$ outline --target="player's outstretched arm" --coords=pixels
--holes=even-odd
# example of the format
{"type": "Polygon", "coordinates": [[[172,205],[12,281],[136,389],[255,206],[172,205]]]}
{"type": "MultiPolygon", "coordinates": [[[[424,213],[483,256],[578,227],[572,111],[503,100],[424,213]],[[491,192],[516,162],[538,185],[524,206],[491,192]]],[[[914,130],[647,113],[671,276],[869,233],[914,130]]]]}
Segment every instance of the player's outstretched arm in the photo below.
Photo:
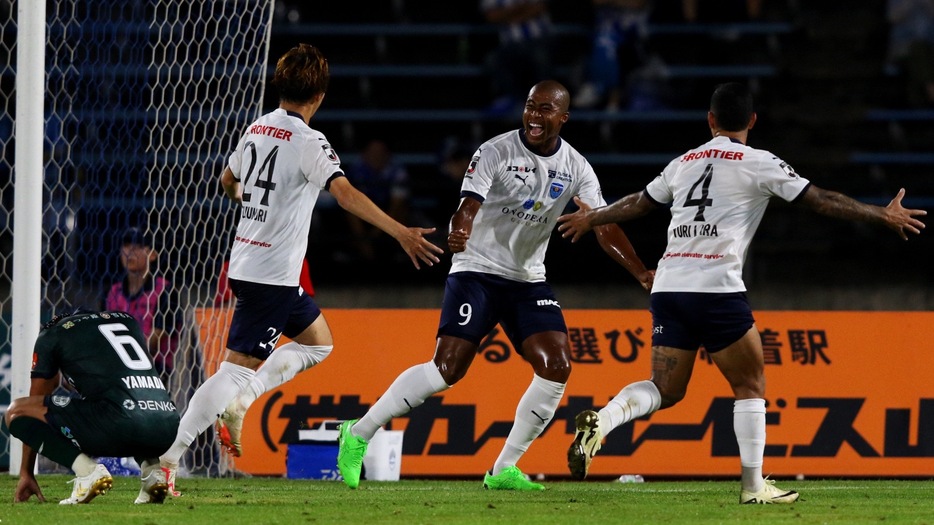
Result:
{"type": "Polygon", "coordinates": [[[431,266],[439,261],[438,256],[444,251],[427,240],[424,236],[434,232],[436,228],[429,228],[407,227],[393,219],[376,205],[364,194],[358,190],[344,177],[338,177],[331,182],[329,190],[342,208],[363,220],[373,225],[391,236],[399,242],[403,249],[409,256],[414,266],[420,268],[419,261],[431,266]]]}
{"type": "Polygon", "coordinates": [[[576,242],[583,235],[595,227],[601,225],[627,221],[645,215],[655,209],[655,205],[644,196],[643,192],[638,192],[626,196],[610,205],[594,209],[587,207],[579,197],[575,196],[573,201],[581,208],[574,213],[562,215],[558,219],[558,229],[563,238],[571,237],[571,242],[576,242]]]}
{"type": "Polygon", "coordinates": [[[872,205],[860,202],[841,193],[822,189],[812,184],[806,191],[800,202],[805,206],[821,214],[837,218],[881,224],[893,230],[904,240],[908,239],[907,233],[919,234],[926,225],[918,217],[926,216],[927,211],[918,209],[906,209],[901,204],[905,194],[903,187],[886,207],[872,205]]]}

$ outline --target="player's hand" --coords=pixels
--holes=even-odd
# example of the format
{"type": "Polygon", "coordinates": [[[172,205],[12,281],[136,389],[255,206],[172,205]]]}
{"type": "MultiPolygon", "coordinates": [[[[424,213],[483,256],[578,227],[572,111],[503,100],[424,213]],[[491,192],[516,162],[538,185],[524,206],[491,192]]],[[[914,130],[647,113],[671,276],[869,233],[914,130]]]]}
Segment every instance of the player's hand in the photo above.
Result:
{"type": "Polygon", "coordinates": [[[886,208],[885,219],[886,224],[892,229],[896,231],[903,240],[908,240],[907,231],[916,234],[921,234],[920,230],[925,229],[925,224],[920,220],[914,217],[919,216],[925,216],[928,212],[918,209],[907,209],[902,206],[901,202],[906,192],[902,187],[886,208]]]}
{"type": "Polygon", "coordinates": [[[592,229],[590,221],[591,208],[576,195],[572,200],[580,208],[576,212],[560,216],[557,220],[558,224],[558,231],[562,233],[563,238],[571,237],[571,242],[577,242],[580,237],[592,229]]]}
{"type": "Polygon", "coordinates": [[[655,270],[647,270],[639,276],[638,279],[642,287],[647,291],[651,292],[652,287],[654,283],[655,270]]]}
{"type": "Polygon", "coordinates": [[[465,251],[467,242],[470,236],[466,231],[462,229],[450,231],[447,239],[448,247],[452,253],[459,253],[465,251]]]}
{"type": "Polygon", "coordinates": [[[34,476],[31,475],[27,476],[21,476],[14,495],[14,502],[18,503],[28,501],[34,494],[39,501],[44,503],[46,501],[42,493],[37,481],[34,476]]]}
{"type": "Polygon", "coordinates": [[[437,255],[443,254],[443,249],[428,241],[424,236],[432,233],[437,229],[433,228],[407,227],[404,235],[398,239],[399,242],[404,250],[409,256],[416,269],[420,269],[419,260],[428,266],[432,266],[440,260],[437,255]]]}

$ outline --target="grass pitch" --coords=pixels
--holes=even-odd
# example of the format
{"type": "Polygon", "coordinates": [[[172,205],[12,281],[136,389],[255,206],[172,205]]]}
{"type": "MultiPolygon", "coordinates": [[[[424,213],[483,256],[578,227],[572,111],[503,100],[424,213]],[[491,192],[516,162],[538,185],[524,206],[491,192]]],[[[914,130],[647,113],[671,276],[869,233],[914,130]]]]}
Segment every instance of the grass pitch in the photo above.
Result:
{"type": "Polygon", "coordinates": [[[797,489],[802,497],[793,505],[752,506],[738,504],[739,481],[651,481],[627,485],[613,481],[545,481],[546,491],[535,493],[493,492],[482,489],[482,480],[464,481],[406,480],[398,482],[363,482],[358,490],[350,490],[338,481],[309,481],[272,478],[225,479],[179,479],[179,489],[185,494],[179,498],[170,498],[162,505],[132,505],[139,488],[138,479],[116,477],[113,490],[84,506],[59,506],[57,502],[71,494],[67,476],[38,476],[48,503],[10,504],[17,480],[16,476],[0,476],[0,525],[23,524],[120,524],[264,525],[269,524],[373,524],[377,523],[442,524],[506,523],[511,524],[577,524],[598,525],[606,523],[645,524],[782,523],[807,524],[829,523],[850,524],[934,524],[934,481],[864,480],[778,480],[779,487],[797,489]]]}

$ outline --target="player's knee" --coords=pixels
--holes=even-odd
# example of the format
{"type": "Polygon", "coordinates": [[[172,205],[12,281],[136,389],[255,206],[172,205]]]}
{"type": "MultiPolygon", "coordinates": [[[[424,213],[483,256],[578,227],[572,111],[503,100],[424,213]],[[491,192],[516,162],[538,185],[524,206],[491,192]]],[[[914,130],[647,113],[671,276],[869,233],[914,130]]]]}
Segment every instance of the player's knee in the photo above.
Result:
{"type": "Polygon", "coordinates": [[[544,361],[540,367],[536,367],[535,373],[541,377],[550,381],[561,383],[567,383],[570,376],[571,368],[570,360],[557,358],[544,361]]]}
{"type": "Polygon", "coordinates": [[[683,388],[679,389],[673,389],[656,384],[657,389],[658,388],[661,400],[660,410],[673,406],[682,400],[683,400],[686,394],[686,389],[683,388]]]}
{"type": "Polygon", "coordinates": [[[330,354],[333,349],[333,345],[300,345],[305,354],[307,355],[311,362],[311,367],[323,361],[330,354]]]}

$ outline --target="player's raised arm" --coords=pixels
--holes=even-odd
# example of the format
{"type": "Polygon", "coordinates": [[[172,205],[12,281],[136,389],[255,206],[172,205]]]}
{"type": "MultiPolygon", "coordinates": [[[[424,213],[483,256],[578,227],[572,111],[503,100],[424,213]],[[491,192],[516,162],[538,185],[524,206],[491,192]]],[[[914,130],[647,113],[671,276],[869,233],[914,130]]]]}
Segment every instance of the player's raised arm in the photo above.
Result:
{"type": "Polygon", "coordinates": [[[416,268],[420,268],[419,260],[430,266],[439,261],[438,255],[444,251],[426,239],[424,235],[435,232],[435,228],[407,227],[393,219],[376,205],[364,194],[358,190],[344,177],[337,177],[330,183],[328,190],[335,198],[342,208],[383,231],[397,240],[408,255],[416,268]]]}
{"type": "Polygon", "coordinates": [[[920,219],[916,218],[928,214],[925,210],[904,208],[901,203],[905,193],[905,188],[901,189],[888,205],[884,207],[863,203],[838,192],[822,189],[812,184],[805,192],[800,201],[805,206],[821,214],[833,217],[850,220],[881,224],[893,230],[904,240],[908,239],[907,232],[918,234],[926,226],[920,219]]]}

